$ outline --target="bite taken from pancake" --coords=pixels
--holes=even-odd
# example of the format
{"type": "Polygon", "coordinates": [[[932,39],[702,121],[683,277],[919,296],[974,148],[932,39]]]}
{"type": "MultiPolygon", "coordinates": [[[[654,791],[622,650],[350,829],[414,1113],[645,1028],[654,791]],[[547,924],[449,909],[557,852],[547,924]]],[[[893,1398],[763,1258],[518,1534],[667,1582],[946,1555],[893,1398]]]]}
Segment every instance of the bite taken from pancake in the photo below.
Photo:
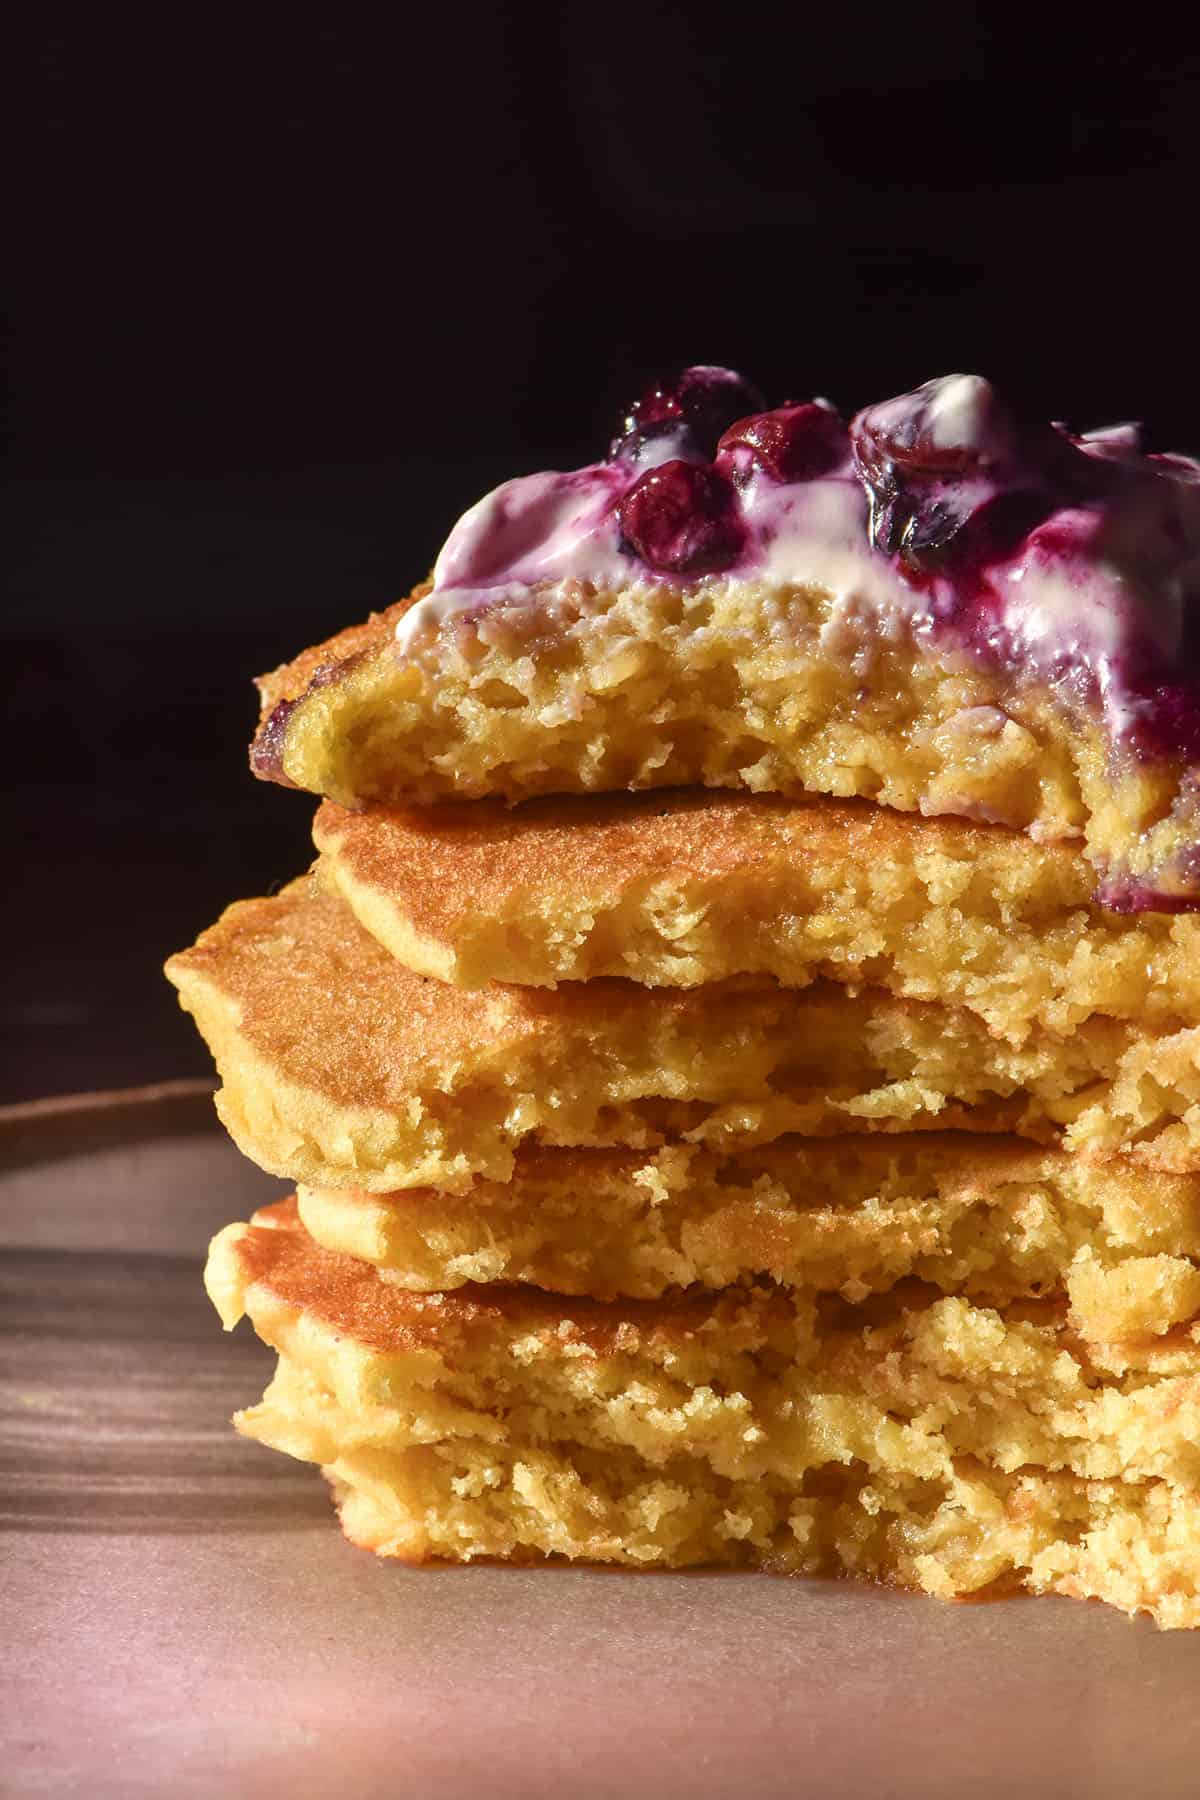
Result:
{"type": "Polygon", "coordinates": [[[861,411],[846,425],[823,400],[766,409],[754,388],[730,372],[701,366],[655,389],[632,409],[606,459],[569,472],[521,476],[484,497],[452,530],[429,586],[262,679],[263,719],[251,758],[258,775],[323,794],[346,806],[488,796],[514,801],[540,794],[686,785],[867,798],[897,810],[1005,823],[1043,840],[1082,838],[1100,903],[1124,911],[1192,909],[1200,898],[1200,467],[1143,445],[1132,426],[1085,434],[1022,422],[982,377],[954,375],[861,411]]]}

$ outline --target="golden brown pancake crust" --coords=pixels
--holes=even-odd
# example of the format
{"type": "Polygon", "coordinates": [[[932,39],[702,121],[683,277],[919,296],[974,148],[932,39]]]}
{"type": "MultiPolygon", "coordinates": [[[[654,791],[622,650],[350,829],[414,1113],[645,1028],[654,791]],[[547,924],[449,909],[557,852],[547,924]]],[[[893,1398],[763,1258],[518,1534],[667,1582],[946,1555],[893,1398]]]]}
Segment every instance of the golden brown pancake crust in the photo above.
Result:
{"type": "Polygon", "coordinates": [[[704,1324],[726,1318],[731,1328],[741,1305],[737,1293],[717,1295],[701,1291],[650,1301],[602,1302],[583,1297],[564,1299],[527,1286],[496,1284],[445,1294],[418,1294],[385,1282],[373,1266],[321,1248],[302,1227],[293,1197],[258,1211],[235,1243],[247,1280],[269,1290],[275,1298],[355,1339],[367,1348],[391,1355],[445,1344],[447,1336],[484,1338],[521,1332],[599,1356],[616,1355],[632,1332],[644,1344],[686,1339],[704,1324]]]}
{"type": "Polygon", "coordinates": [[[317,675],[384,646],[393,635],[399,618],[430,591],[431,582],[427,580],[418,585],[410,594],[379,613],[371,613],[366,620],[345,628],[327,640],[305,649],[294,658],[256,679],[261,701],[260,724],[265,725],[277,704],[301,697],[317,675]]]}
{"type": "MultiPolygon", "coordinates": [[[[681,789],[640,794],[551,796],[508,807],[493,799],[405,808],[369,805],[356,813],[325,800],[317,811],[313,834],[319,849],[332,848],[360,878],[402,897],[415,925],[442,933],[451,930],[464,896],[481,912],[518,889],[551,894],[601,884],[614,891],[634,882],[678,875],[707,881],[776,864],[782,851],[790,851],[798,862],[832,860],[843,852],[848,836],[862,857],[886,862],[898,853],[909,859],[915,846],[977,860],[1016,836],[1004,828],[957,819],[912,817],[861,801],[681,789]]],[[[1088,906],[1095,874],[1072,842],[1033,846],[1018,838],[1029,858],[1055,874],[1055,902],[1088,906]]]]}
{"type": "Polygon", "coordinates": [[[382,949],[343,903],[300,882],[277,896],[237,904],[166,968],[209,1041],[226,1085],[217,1103],[240,1145],[268,1169],[314,1186],[458,1187],[476,1173],[507,1179],[517,1143],[645,1146],[675,1135],[748,1146],[797,1130],[809,1134],[932,1129],[1008,1130],[1053,1142],[1061,1125],[1073,1148],[1128,1152],[1150,1166],[1187,1173],[1200,1167],[1200,1114],[1187,1102],[1200,1054],[1200,1028],[1164,1036],[1097,1014],[1066,1038],[1041,1030],[1014,1047],[970,1011],[821,982],[797,993],[763,977],[742,976],[692,989],[647,990],[619,977],[540,990],[501,984],[468,991],[413,975],[382,949]]]}
{"type": "Polygon", "coordinates": [[[302,879],[279,894],[237,903],[191,947],[171,959],[169,973],[211,980],[238,1001],[242,1031],[268,1060],[285,1064],[292,1078],[312,1086],[334,1103],[385,1108],[412,1089],[453,1070],[483,1042],[518,1038],[536,1030],[543,1007],[557,999],[508,988],[469,994],[407,971],[373,941],[339,900],[317,893],[302,879]]]}
{"type": "MultiPolygon", "coordinates": [[[[335,1104],[388,1109],[423,1087],[456,1088],[473,1068],[501,1068],[525,1047],[542,1046],[551,1065],[579,1052],[585,1038],[595,1032],[614,1053],[644,1043],[650,1025],[659,1040],[674,1041],[710,1025],[718,1032],[726,999],[733,1003],[726,1028],[736,1036],[727,1048],[750,1062],[764,1035],[795,1016],[798,1024],[822,998],[855,1017],[856,1002],[836,991],[794,994],[765,978],[735,978],[697,990],[657,990],[651,995],[631,981],[614,978],[544,990],[502,984],[466,991],[406,970],[363,929],[347,906],[301,879],[277,895],[235,903],[193,946],[170,959],[167,973],[183,988],[191,978],[210,982],[237,1003],[241,1031],[264,1057],[335,1104]]],[[[819,1046],[797,1042],[796,1065],[820,1063],[819,1046]]],[[[927,1012],[920,1004],[887,999],[899,1017],[927,1012]]]]}
{"type": "Polygon", "coordinates": [[[1089,902],[1093,874],[1081,851],[1069,845],[1038,845],[1010,830],[947,818],[906,818],[866,803],[685,791],[633,796],[570,796],[505,808],[494,802],[401,809],[371,806],[356,814],[326,802],[313,825],[321,886],[343,898],[369,932],[406,967],[468,988],[499,981],[554,987],[558,982],[623,977],[656,988],[689,988],[738,975],[763,975],[795,989],[817,980],[879,987],[906,999],[968,1008],[1008,1042],[1021,1043],[1036,1026],[1064,1038],[1095,1014],[1168,1033],[1200,1023],[1200,918],[1159,915],[1118,916],[1089,902]]]}

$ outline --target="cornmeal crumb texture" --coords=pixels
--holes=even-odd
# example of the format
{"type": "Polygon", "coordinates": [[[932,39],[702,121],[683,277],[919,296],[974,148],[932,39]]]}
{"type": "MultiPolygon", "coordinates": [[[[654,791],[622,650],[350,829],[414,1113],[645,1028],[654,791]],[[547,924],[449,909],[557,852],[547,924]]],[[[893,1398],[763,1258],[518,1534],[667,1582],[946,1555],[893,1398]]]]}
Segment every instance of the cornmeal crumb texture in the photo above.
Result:
{"type": "Polygon", "coordinates": [[[1003,1130],[1088,1151],[1125,1151],[1148,1166],[1187,1173],[1200,1167],[1200,1027],[1160,1036],[1099,1014],[1064,1039],[1035,1028],[1020,1046],[994,1037],[975,1013],[822,983],[797,991],[748,976],[694,990],[648,990],[618,979],[563,985],[553,991],[499,985],[470,992],[411,974],[383,949],[341,902],[300,882],[276,896],[237,904],[166,968],[214,1054],[222,1080],[217,1109],[239,1146],[265,1169],[314,1187],[463,1189],[476,1174],[506,1181],[521,1143],[644,1148],[682,1136],[726,1148],[770,1141],[784,1134],[944,1128],[1003,1130]]]}
{"type": "Polygon", "coordinates": [[[317,1248],[286,1204],[217,1236],[205,1280],[227,1326],[245,1312],[281,1361],[263,1402],[237,1418],[241,1431],[326,1468],[352,1539],[406,1560],[559,1554],[640,1565],[737,1564],[814,1572],[840,1567],[948,1596],[1007,1580],[1033,1589],[1096,1595],[1172,1626],[1200,1623],[1200,1448],[1193,1426],[1200,1332],[1183,1322],[1113,1340],[1093,1336],[1065,1295],[989,1308],[911,1280],[853,1307],[837,1296],[757,1285],[656,1301],[561,1301],[526,1287],[469,1288],[456,1295],[413,1295],[361,1262],[317,1248]]]}
{"type": "Polygon", "coordinates": [[[1091,862],[1170,885],[1169,864],[1195,842],[1197,800],[1179,759],[1113,760],[1096,719],[1033,683],[1016,683],[967,661],[926,656],[903,627],[884,633],[873,616],[860,619],[821,589],[711,579],[682,589],[656,583],[606,593],[572,581],[449,620],[402,651],[393,637],[408,600],[261,679],[264,720],[254,753],[258,770],[348,805],[487,796],[518,800],[541,794],[691,785],[866,798],[905,812],[960,814],[1032,831],[1040,838],[1084,836],[1091,862]]]}
{"type": "Polygon", "coordinates": [[[326,802],[313,827],[324,884],[343,898],[377,939],[412,970],[472,988],[496,980],[536,985],[616,976],[653,986],[689,987],[743,973],[765,974],[796,987],[820,978],[884,988],[908,998],[968,1007],[1008,1040],[1019,1043],[1035,1024],[1065,1036],[1096,1012],[1167,1032],[1200,1023],[1200,917],[1161,914],[1119,915],[1090,904],[1095,874],[1077,845],[1036,844],[1020,833],[952,818],[906,817],[863,803],[682,791],[540,800],[512,809],[494,802],[348,811],[326,802]]]}
{"type": "Polygon", "coordinates": [[[787,1137],[761,1149],[727,1153],[675,1144],[650,1152],[554,1149],[522,1150],[507,1184],[478,1179],[461,1195],[419,1188],[381,1196],[354,1189],[300,1189],[299,1217],[318,1244],[385,1269],[388,1280],[421,1292],[514,1281],[569,1295],[657,1297],[692,1285],[717,1289],[758,1277],[860,1300],[913,1275],[938,1288],[999,1302],[1057,1292],[1065,1283],[1073,1309],[1094,1336],[1118,1339],[1148,1328],[1146,1320],[1175,1324],[1200,1310],[1200,1275],[1190,1258],[1200,1245],[1200,1177],[1158,1174],[1121,1159],[1096,1164],[1008,1139],[959,1134],[819,1139],[787,1137]]]}

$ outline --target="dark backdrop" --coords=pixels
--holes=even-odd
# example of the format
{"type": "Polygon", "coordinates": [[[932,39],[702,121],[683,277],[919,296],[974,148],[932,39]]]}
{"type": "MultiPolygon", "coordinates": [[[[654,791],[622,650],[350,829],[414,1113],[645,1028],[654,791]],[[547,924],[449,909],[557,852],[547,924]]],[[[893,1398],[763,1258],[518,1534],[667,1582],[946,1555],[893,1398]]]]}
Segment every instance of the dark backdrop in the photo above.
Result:
{"type": "Polygon", "coordinates": [[[11,473],[5,512],[13,582],[2,628],[8,723],[3,1098],[203,1071],[206,1058],[157,969],[229,900],[289,876],[306,862],[309,800],[252,782],[243,755],[256,712],[249,677],[403,591],[426,569],[454,516],[486,486],[522,470],[589,459],[649,375],[696,359],[738,364],[775,398],[821,391],[850,408],[951,368],[981,369],[1045,412],[1083,426],[1142,415],[1167,445],[1200,449],[1196,366],[1198,271],[1195,128],[1200,78],[1195,31],[1167,13],[1032,14],[911,2],[900,8],[793,9],[791,26],[771,33],[750,8],[543,6],[397,8],[387,35],[248,9],[224,26],[203,10],[162,8],[132,24],[99,7],[82,23],[45,7],[9,47],[20,192],[9,236],[11,473]]]}

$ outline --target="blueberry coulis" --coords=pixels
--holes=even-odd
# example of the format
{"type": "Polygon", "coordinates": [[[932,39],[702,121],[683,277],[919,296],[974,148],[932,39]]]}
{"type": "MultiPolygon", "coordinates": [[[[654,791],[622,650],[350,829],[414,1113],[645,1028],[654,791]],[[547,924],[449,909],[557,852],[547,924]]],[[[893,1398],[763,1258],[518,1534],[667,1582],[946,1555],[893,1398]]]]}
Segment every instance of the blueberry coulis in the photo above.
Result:
{"type": "Polygon", "coordinates": [[[1116,736],[1137,755],[1197,758],[1200,749],[1200,467],[1188,459],[1147,455],[1132,425],[1079,437],[1061,425],[1019,425],[983,378],[960,376],[927,383],[916,392],[862,411],[849,424],[854,462],[868,502],[867,540],[926,601],[914,625],[928,637],[951,636],[981,661],[1019,674],[1024,667],[1104,712],[1116,736]]]}

